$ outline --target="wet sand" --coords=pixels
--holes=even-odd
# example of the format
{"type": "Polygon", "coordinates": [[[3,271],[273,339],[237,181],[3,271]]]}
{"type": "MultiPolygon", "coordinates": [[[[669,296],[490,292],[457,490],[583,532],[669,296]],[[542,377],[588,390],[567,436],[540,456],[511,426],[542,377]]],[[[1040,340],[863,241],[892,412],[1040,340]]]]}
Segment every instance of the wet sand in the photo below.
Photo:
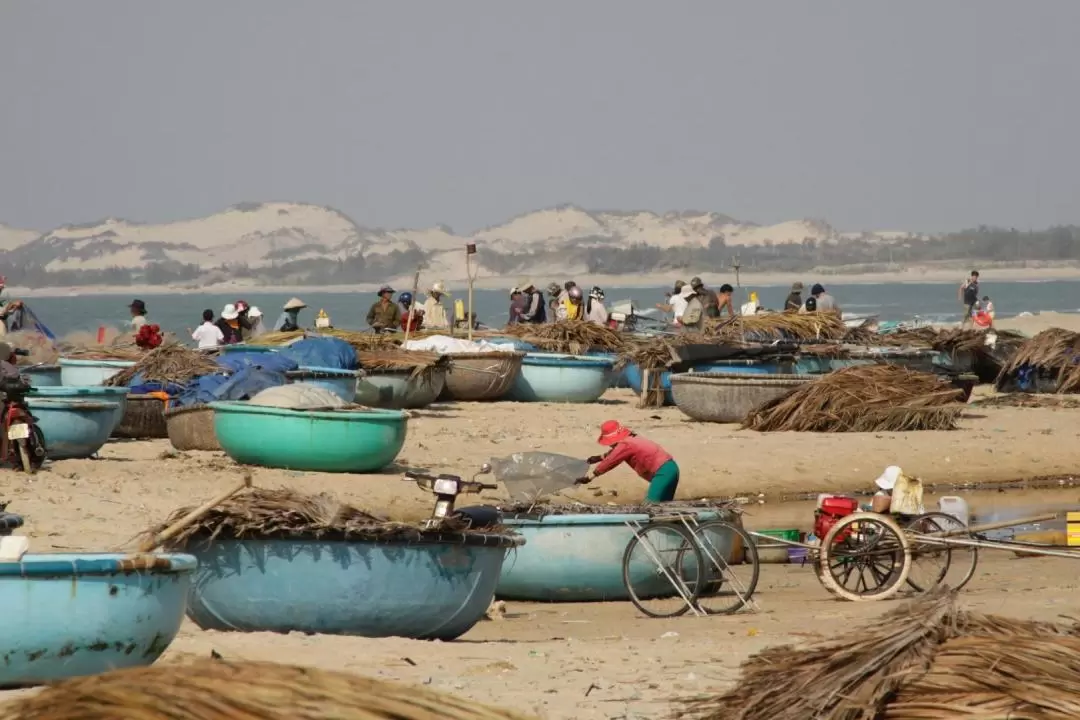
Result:
{"type": "MultiPolygon", "coordinates": [[[[363,508],[398,518],[418,519],[430,513],[432,498],[399,477],[403,466],[466,473],[489,458],[523,450],[545,450],[585,457],[600,450],[594,439],[601,421],[614,417],[667,447],[683,467],[679,497],[746,496],[747,527],[812,527],[812,502],[780,502],[780,496],[803,492],[868,490],[884,466],[895,464],[931,483],[965,483],[1009,480],[1040,475],[1080,476],[1080,457],[1073,444],[1080,429],[1080,410],[1035,408],[970,408],[957,432],[763,435],[728,426],[689,422],[676,408],[638,409],[631,391],[609,391],[600,404],[585,406],[504,403],[443,405],[412,413],[406,444],[396,467],[374,475],[337,475],[254,469],[256,485],[331,492],[363,508]]],[[[756,598],[761,611],[729,617],[646,620],[629,603],[548,605],[510,602],[504,618],[483,622],[459,641],[450,643],[320,636],[202,632],[188,621],[164,661],[184,653],[300,663],[416,683],[555,719],[652,718],[666,715],[670,698],[726,689],[735,679],[739,662],[766,645],[806,641],[843,631],[896,605],[894,601],[854,604],[834,600],[818,583],[809,567],[765,565],[756,598]]],[[[96,460],[57,461],[31,481],[11,471],[0,472],[10,510],[24,514],[32,551],[115,548],[177,507],[205,500],[236,482],[241,470],[221,453],[175,453],[167,441],[109,443],[96,460]]],[[[963,598],[967,606],[985,611],[1048,620],[1077,613],[1080,603],[1076,561],[988,554],[963,598]]],[[[966,493],[975,512],[1080,505],[1080,488],[1056,490],[966,493]]],[[[630,503],[642,500],[646,485],[624,467],[571,495],[586,501],[630,503]]]]}

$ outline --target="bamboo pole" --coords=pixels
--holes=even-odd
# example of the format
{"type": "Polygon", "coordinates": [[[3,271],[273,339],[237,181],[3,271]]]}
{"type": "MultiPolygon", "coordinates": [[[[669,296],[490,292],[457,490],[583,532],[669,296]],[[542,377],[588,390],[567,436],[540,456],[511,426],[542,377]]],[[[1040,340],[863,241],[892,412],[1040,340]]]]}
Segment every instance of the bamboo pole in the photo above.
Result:
{"type": "Polygon", "coordinates": [[[412,327],[414,314],[414,309],[417,301],[420,273],[419,267],[414,274],[414,280],[412,288],[412,301],[409,307],[406,324],[403,348],[408,342],[412,327]]]}
{"type": "Polygon", "coordinates": [[[466,308],[467,338],[471,343],[473,340],[474,327],[473,318],[473,305],[474,285],[476,277],[473,272],[471,259],[476,252],[476,245],[471,243],[466,245],[466,265],[468,281],[467,308],[466,308]]]}
{"type": "Polygon", "coordinates": [[[231,489],[212,499],[189,513],[155,536],[143,542],[137,550],[141,553],[148,553],[178,534],[212,509],[242,490],[252,486],[252,477],[249,472],[244,475],[243,481],[231,489]]]}

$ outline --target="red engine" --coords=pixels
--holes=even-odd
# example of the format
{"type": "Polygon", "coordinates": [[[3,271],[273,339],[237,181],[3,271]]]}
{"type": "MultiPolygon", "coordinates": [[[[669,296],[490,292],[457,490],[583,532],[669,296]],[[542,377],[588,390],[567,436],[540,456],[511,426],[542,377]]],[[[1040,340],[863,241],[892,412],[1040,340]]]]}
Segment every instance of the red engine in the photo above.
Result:
{"type": "Polygon", "coordinates": [[[818,508],[815,513],[814,533],[822,542],[835,523],[842,518],[858,511],[859,503],[855,498],[830,495],[822,497],[819,501],[818,508]]]}

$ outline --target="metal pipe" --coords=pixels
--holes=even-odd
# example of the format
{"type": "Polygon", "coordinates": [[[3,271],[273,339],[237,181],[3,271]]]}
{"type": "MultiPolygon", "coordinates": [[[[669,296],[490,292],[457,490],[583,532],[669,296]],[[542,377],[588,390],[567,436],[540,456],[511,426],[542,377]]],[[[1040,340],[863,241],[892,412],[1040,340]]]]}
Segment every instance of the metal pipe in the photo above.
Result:
{"type": "Polygon", "coordinates": [[[1053,548],[991,541],[967,540],[957,538],[923,537],[915,536],[916,541],[925,542],[935,545],[973,547],[981,549],[991,549],[1018,552],[1034,555],[1060,557],[1072,559],[1080,559],[1080,552],[1065,550],[1057,550],[1053,548]]]}

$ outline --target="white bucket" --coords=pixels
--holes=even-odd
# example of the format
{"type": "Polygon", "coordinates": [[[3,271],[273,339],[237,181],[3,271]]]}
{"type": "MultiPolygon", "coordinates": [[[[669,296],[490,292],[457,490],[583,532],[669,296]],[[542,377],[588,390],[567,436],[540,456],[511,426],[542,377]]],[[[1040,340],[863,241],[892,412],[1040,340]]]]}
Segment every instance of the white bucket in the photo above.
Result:
{"type": "Polygon", "coordinates": [[[964,498],[956,496],[944,496],[939,499],[939,511],[952,516],[958,520],[965,526],[970,525],[970,514],[968,504],[964,498]]]}

